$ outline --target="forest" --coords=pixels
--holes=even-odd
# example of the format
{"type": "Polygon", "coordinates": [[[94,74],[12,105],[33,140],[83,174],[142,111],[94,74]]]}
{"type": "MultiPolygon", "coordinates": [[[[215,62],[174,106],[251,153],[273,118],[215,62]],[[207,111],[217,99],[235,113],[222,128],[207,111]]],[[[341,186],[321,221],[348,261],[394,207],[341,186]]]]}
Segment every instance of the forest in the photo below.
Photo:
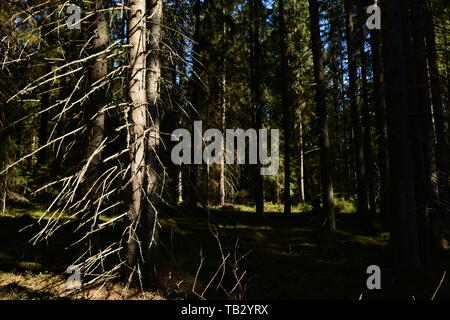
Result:
{"type": "Polygon", "coordinates": [[[356,300],[389,299],[416,300],[450,299],[450,283],[447,273],[450,261],[450,55],[449,45],[450,6],[443,0],[1,0],[0,9],[0,300],[60,299],[65,300],[228,300],[267,299],[271,300],[336,299],[356,300]]]}

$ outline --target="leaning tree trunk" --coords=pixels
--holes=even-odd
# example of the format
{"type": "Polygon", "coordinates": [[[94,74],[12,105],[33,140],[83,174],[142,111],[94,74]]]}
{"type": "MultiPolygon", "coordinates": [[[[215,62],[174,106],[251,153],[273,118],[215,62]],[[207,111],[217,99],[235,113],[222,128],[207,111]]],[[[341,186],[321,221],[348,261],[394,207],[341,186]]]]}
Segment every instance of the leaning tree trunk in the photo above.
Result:
{"type": "Polygon", "coordinates": [[[328,116],[325,98],[325,86],[322,47],[320,38],[319,11],[317,0],[309,0],[310,27],[313,57],[314,73],[316,92],[316,105],[319,124],[318,124],[320,139],[320,158],[322,189],[322,201],[323,207],[328,219],[328,226],[331,231],[336,229],[333,191],[332,168],[329,139],[328,116]]]}

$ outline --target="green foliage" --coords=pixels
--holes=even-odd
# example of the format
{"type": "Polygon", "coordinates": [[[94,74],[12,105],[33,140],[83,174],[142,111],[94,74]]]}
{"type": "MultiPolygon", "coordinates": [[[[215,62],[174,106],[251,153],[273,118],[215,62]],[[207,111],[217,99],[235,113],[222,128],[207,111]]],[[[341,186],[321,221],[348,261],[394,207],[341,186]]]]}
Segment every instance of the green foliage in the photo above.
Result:
{"type": "Polygon", "coordinates": [[[356,211],[356,206],[354,198],[346,199],[342,197],[335,197],[335,206],[337,213],[346,214],[355,213],[356,211]]]}

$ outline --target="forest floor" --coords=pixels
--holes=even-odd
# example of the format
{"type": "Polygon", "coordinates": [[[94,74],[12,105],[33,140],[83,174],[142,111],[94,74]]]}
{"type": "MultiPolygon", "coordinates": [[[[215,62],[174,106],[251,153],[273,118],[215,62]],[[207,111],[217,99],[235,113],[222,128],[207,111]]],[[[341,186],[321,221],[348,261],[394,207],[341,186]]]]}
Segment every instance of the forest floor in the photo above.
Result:
{"type": "MultiPolygon", "coordinates": [[[[128,291],[124,294],[123,286],[117,283],[102,287],[93,287],[83,291],[67,290],[65,270],[73,261],[73,253],[65,249],[72,235],[73,225],[68,224],[47,243],[32,244],[28,241],[40,230],[36,223],[41,213],[38,209],[15,209],[0,217],[0,299],[196,299],[200,297],[210,299],[415,299],[431,299],[434,293],[436,299],[450,299],[450,279],[446,276],[440,285],[446,266],[450,266],[450,254],[448,250],[437,255],[433,267],[427,272],[401,279],[395,275],[392,265],[388,233],[383,231],[380,222],[375,219],[370,227],[361,227],[361,219],[356,213],[338,214],[337,219],[338,231],[331,233],[321,228],[323,221],[311,212],[295,213],[288,217],[275,211],[259,217],[248,208],[231,206],[225,210],[212,209],[208,212],[202,209],[195,210],[187,216],[177,211],[161,219],[162,260],[157,292],[128,291]],[[379,265],[382,273],[382,290],[368,290],[366,286],[367,275],[366,270],[369,265],[379,265]],[[225,269],[221,268],[225,256],[225,269]]],[[[101,236],[104,240],[111,239],[121,233],[120,225],[101,236]]]]}

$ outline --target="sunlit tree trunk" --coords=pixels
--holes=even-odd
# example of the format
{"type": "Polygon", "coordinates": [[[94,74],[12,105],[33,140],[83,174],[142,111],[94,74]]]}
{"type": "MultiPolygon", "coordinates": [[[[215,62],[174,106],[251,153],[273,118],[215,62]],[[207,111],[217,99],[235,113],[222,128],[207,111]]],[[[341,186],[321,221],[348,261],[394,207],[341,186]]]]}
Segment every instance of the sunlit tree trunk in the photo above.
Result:
{"type": "Polygon", "coordinates": [[[148,276],[152,277],[156,276],[156,271],[159,261],[158,232],[158,213],[163,172],[161,166],[161,161],[159,157],[160,147],[160,118],[161,112],[160,107],[161,63],[160,55],[161,51],[161,47],[163,15],[163,0],[148,0],[149,21],[148,25],[149,33],[149,37],[147,61],[147,71],[146,76],[148,112],[149,118],[149,127],[147,171],[147,197],[149,202],[146,206],[146,220],[144,234],[148,235],[148,239],[144,237],[144,243],[147,249],[144,252],[145,265],[144,266],[144,275],[149,272],[148,276]]]}
{"type": "Polygon", "coordinates": [[[125,235],[126,251],[126,265],[125,276],[127,281],[131,280],[137,283],[144,271],[144,261],[141,259],[143,254],[148,248],[145,243],[141,242],[143,235],[143,226],[146,222],[145,215],[145,210],[143,205],[146,191],[146,163],[147,147],[145,130],[147,129],[147,104],[145,70],[146,68],[146,23],[145,19],[146,9],[146,0],[129,0],[128,42],[130,46],[129,59],[130,68],[129,73],[129,97],[131,101],[129,119],[130,124],[129,135],[129,145],[131,161],[130,168],[130,194],[128,202],[128,223],[125,235]]]}

